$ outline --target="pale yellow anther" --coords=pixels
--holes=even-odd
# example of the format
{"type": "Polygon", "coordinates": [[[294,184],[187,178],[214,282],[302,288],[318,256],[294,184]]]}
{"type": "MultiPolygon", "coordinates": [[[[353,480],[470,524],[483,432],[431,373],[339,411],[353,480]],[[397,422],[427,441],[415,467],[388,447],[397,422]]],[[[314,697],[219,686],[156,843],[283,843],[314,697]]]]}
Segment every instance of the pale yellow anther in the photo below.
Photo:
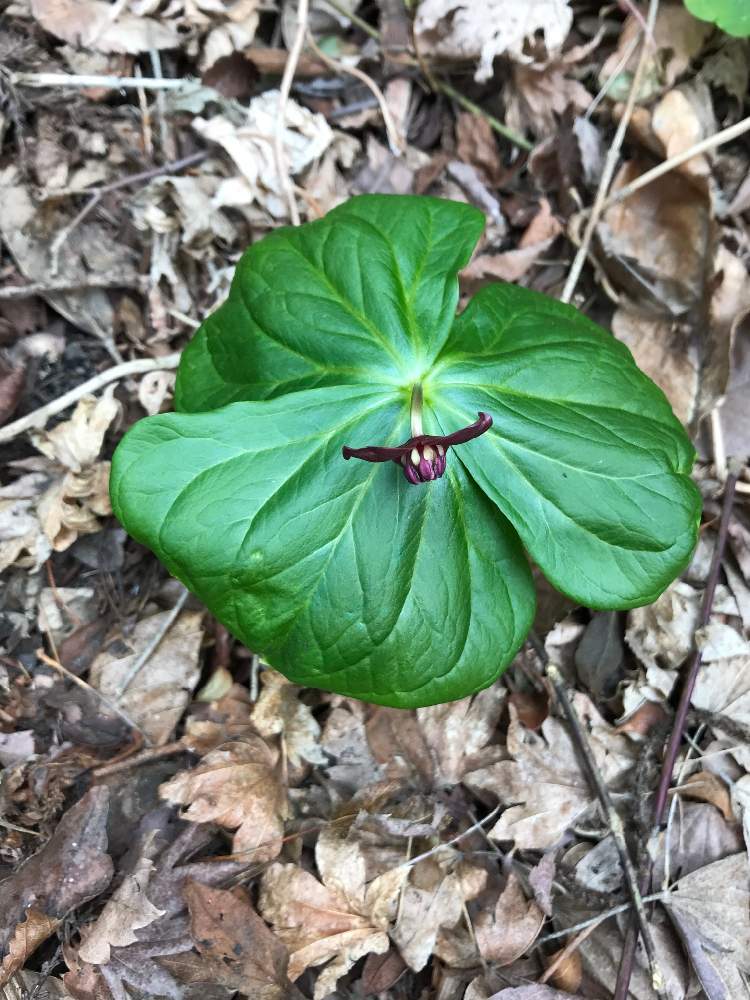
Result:
{"type": "Polygon", "coordinates": [[[426,444],[423,448],[423,456],[430,462],[434,459],[435,453],[432,447],[426,444]]]}
{"type": "Polygon", "coordinates": [[[420,461],[420,457],[418,452],[416,448],[413,448],[410,456],[412,464],[416,467],[418,467],[420,461]]]}
{"type": "Polygon", "coordinates": [[[445,450],[443,446],[439,444],[437,446],[437,451],[439,456],[442,457],[445,455],[445,450]]]}

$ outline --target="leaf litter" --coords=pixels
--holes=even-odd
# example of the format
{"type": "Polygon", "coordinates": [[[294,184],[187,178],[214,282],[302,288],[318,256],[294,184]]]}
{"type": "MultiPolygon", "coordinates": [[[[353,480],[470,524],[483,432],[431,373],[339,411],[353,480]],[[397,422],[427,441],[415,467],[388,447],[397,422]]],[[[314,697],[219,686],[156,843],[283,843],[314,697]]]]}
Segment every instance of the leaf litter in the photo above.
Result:
{"type": "MultiPolygon", "coordinates": [[[[409,13],[399,5],[314,4],[308,25],[335,68],[304,50],[289,94],[280,83],[299,20],[292,4],[78,3],[11,3],[0,29],[0,431],[123,361],[145,365],[33,419],[2,443],[0,503],[0,977],[3,987],[77,998],[249,996],[265,1000],[361,996],[531,1000],[612,996],[630,917],[630,896],[607,816],[580,760],[579,748],[535,653],[525,649],[500,681],[471,699],[408,713],[295,687],[227,636],[207,611],[182,598],[150,555],[116,532],[107,495],[108,459],[134,420],[172,407],[174,361],[200,319],[225,296],[234,265],[246,245],[295,216],[312,220],[362,190],[425,193],[471,202],[487,215],[486,237],[460,279],[463,294],[499,277],[559,296],[582,234],[578,211],[592,204],[643,45],[644,5],[495,0],[487,4],[423,0],[409,13]],[[406,149],[396,157],[371,88],[338,67],[356,68],[382,87],[406,149]],[[94,78],[84,87],[27,87],[21,74],[76,73],[94,78]],[[280,173],[274,143],[282,103],[281,149],[292,190],[280,173]]],[[[652,866],[647,917],[668,996],[740,997],[750,970],[747,849],[750,842],[750,425],[747,420],[749,147],[742,138],[695,154],[628,197],[605,205],[574,300],[626,344],[693,433],[705,506],[700,550],[681,578],[650,606],[611,616],[559,602],[539,620],[540,638],[562,672],[598,773],[627,832],[634,861],[652,866]],[[703,656],[669,792],[667,821],[649,835],[650,810],[676,702],[696,649],[703,656]],[[711,618],[699,629],[701,603],[717,538],[728,455],[742,465],[711,618]]],[[[659,164],[743,119],[750,42],[721,35],[676,2],[663,1],[646,44],[645,68],[612,188],[614,195],[659,164]]],[[[630,977],[631,996],[655,997],[648,962],[639,950],[630,977]]]]}

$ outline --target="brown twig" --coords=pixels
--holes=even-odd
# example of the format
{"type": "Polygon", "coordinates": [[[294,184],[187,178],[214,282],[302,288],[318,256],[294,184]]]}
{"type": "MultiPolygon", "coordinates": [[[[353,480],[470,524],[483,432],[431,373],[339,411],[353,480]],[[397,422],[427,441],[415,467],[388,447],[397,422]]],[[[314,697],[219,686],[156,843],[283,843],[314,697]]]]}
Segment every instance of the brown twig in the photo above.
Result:
{"type": "MultiPolygon", "coordinates": [[[[653,821],[650,840],[655,840],[664,821],[670,787],[689,712],[691,697],[696,683],[702,660],[702,652],[697,647],[690,661],[663,761],[653,809],[653,821]]],[[[699,630],[708,624],[712,609],[731,518],[737,480],[740,470],[740,463],[730,459],[728,476],[725,484],[722,508],[716,543],[704,593],[698,625],[699,630]]],[[[638,934],[638,929],[632,920],[623,947],[614,996],[614,1000],[626,1000],[633,971],[638,934]]],[[[640,882],[641,893],[647,892],[651,881],[652,866],[649,862],[640,882]]]]}
{"type": "Polygon", "coordinates": [[[306,37],[309,9],[309,0],[299,0],[297,11],[297,27],[291,50],[289,52],[280,86],[278,107],[274,133],[274,154],[279,182],[287,201],[291,223],[296,226],[301,223],[293,185],[291,181],[284,143],[284,132],[286,121],[286,109],[296,69],[306,37]]]}
{"type": "Polygon", "coordinates": [[[108,273],[88,276],[79,280],[71,279],[64,279],[33,282],[22,285],[10,285],[0,288],[0,300],[20,300],[35,296],[97,288],[141,288],[144,283],[142,277],[123,273],[119,274],[108,273]]]}
{"type": "Polygon", "coordinates": [[[49,418],[63,411],[87,394],[93,393],[111,382],[133,375],[161,370],[174,369],[179,365],[180,353],[176,352],[159,358],[138,359],[120,364],[104,371],[34,411],[0,428],[0,443],[7,442],[25,431],[43,427],[49,418]]]}
{"type": "Polygon", "coordinates": [[[123,710],[99,691],[74,674],[61,664],[58,659],[48,656],[43,649],[36,649],[36,655],[39,660],[59,673],[65,678],[75,684],[88,694],[98,700],[110,711],[115,714],[131,728],[141,734],[146,744],[150,743],[142,728],[123,710]]]}
{"type": "Polygon", "coordinates": [[[646,28],[643,33],[641,50],[624,110],[611,145],[608,151],[594,203],[582,239],[562,293],[560,297],[563,302],[570,302],[588,254],[594,232],[603,211],[607,196],[614,174],[625,135],[637,101],[649,51],[649,35],[653,37],[654,26],[659,5],[659,0],[650,0],[646,28]]]}
{"type": "Polygon", "coordinates": [[[183,588],[182,592],[171,609],[162,622],[157,632],[135,659],[121,679],[115,693],[118,701],[132,684],[139,672],[154,653],[181,612],[189,596],[187,589],[183,588]]]}
{"type": "Polygon", "coordinates": [[[199,162],[208,156],[207,151],[200,151],[182,159],[132,175],[93,189],[85,189],[79,193],[91,195],[90,199],[69,223],[57,233],[50,246],[50,271],[53,276],[57,274],[59,267],[59,255],[62,247],[72,233],[96,206],[105,194],[166,173],[173,173],[199,162]]]}
{"type": "Polygon", "coordinates": [[[650,965],[652,985],[657,995],[663,996],[665,980],[659,964],[645,909],[636,871],[627,845],[623,823],[615,808],[592,752],[587,735],[571,701],[562,675],[557,665],[551,662],[541,640],[532,631],[529,640],[543,663],[545,672],[553,687],[589,785],[596,795],[617,848],[625,877],[626,885],[634,911],[634,916],[643,938],[650,965]]]}

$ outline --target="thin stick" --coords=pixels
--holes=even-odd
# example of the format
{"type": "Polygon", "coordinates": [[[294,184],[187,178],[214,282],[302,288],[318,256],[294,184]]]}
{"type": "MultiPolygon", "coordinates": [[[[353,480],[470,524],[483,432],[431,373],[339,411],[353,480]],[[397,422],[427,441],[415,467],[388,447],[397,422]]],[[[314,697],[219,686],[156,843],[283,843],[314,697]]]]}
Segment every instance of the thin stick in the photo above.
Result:
{"type": "Polygon", "coordinates": [[[404,153],[406,144],[405,139],[398,129],[388,106],[385,96],[373,79],[361,70],[355,67],[350,67],[331,58],[323,52],[315,42],[310,32],[308,32],[308,43],[317,56],[324,64],[337,73],[350,75],[367,86],[375,98],[381,111],[391,151],[394,156],[400,156],[404,153]]]}
{"type": "MultiPolygon", "coordinates": [[[[602,922],[614,916],[632,909],[632,903],[628,902],[619,905],[586,920],[563,929],[545,935],[539,938],[536,943],[540,945],[568,936],[592,925],[598,925],[602,922]]],[[[642,897],[644,903],[659,901],[668,898],[670,894],[665,891],[642,897]]]]}
{"type": "Polygon", "coordinates": [[[750,130],[750,116],[722,130],[707,138],[702,140],[684,151],[669,158],[643,174],[605,199],[603,209],[606,209],[625,200],[644,187],[696,156],[716,148],[741,136],[750,130]]]}
{"type": "Polygon", "coordinates": [[[639,93],[649,51],[648,34],[652,36],[660,0],[650,0],[648,13],[647,30],[643,32],[639,58],[628,96],[626,104],[612,143],[608,151],[594,203],[582,239],[562,293],[560,297],[563,302],[570,302],[588,254],[593,234],[601,216],[618,161],[620,151],[639,93]]]}
{"type": "Polygon", "coordinates": [[[442,842],[431,849],[404,862],[397,866],[399,868],[410,868],[422,861],[432,856],[442,849],[452,846],[474,832],[489,824],[497,815],[501,808],[501,803],[486,816],[447,842],[442,842]]]}
{"type": "Polygon", "coordinates": [[[286,109],[296,68],[300,57],[306,36],[309,8],[309,0],[300,0],[297,11],[297,28],[293,44],[287,59],[280,87],[278,108],[274,132],[274,151],[279,182],[286,197],[289,209],[290,220],[295,227],[301,223],[293,187],[291,180],[283,141],[286,118],[286,109]]]}
{"type": "MultiPolygon", "coordinates": [[[[663,761],[653,809],[653,818],[650,840],[654,841],[664,821],[669,790],[690,707],[690,702],[702,661],[702,651],[696,648],[689,666],[663,761]]],[[[741,466],[734,460],[730,460],[728,477],[725,484],[721,516],[714,553],[706,584],[697,628],[703,628],[709,623],[731,518],[737,480],[741,466]]],[[[638,934],[635,924],[632,920],[624,943],[613,1000],[626,1000],[633,971],[638,934]]],[[[640,883],[641,892],[647,891],[651,880],[653,864],[648,864],[640,883]]]]}
{"type": "Polygon", "coordinates": [[[113,367],[102,372],[52,401],[24,416],[0,428],[0,443],[6,442],[30,429],[38,429],[44,426],[49,418],[63,411],[87,394],[93,393],[110,383],[129,376],[153,371],[174,369],[178,366],[181,353],[177,352],[160,358],[132,360],[113,367]]]}
{"type": "Polygon", "coordinates": [[[49,194],[48,199],[57,199],[62,196],[79,195],[101,195],[115,191],[125,187],[144,182],[161,175],[175,173],[195,165],[209,157],[209,151],[202,150],[179,159],[136,173],[127,175],[104,185],[81,189],[62,189],[49,194]]]}
{"type": "Polygon", "coordinates": [[[165,173],[177,171],[200,161],[206,158],[208,152],[202,151],[177,161],[123,178],[109,184],[92,189],[90,199],[76,215],[55,237],[50,247],[50,271],[54,277],[59,271],[59,254],[62,247],[75,229],[96,206],[105,194],[144,180],[152,178],[165,173]]]}
{"type": "Polygon", "coordinates": [[[142,668],[154,653],[177,618],[189,597],[189,592],[184,587],[182,592],[172,608],[161,624],[157,632],[132,663],[116,689],[115,696],[118,701],[131,685],[142,668]]]}
{"type": "Polygon", "coordinates": [[[623,823],[613,804],[607,787],[596,764],[586,733],[568,696],[565,682],[557,665],[551,662],[543,645],[533,631],[530,635],[530,642],[542,661],[546,675],[551,681],[589,784],[598,799],[619,854],[627,887],[639,928],[642,933],[651,971],[652,986],[658,995],[664,995],[664,977],[659,964],[649,926],[635,868],[627,845],[623,823]]]}
{"type": "Polygon", "coordinates": [[[52,294],[57,292],[74,291],[82,289],[128,287],[139,288],[144,284],[140,276],[130,276],[121,274],[110,273],[95,275],[78,280],[64,279],[33,282],[22,285],[11,285],[0,288],[0,300],[9,300],[24,299],[39,295],[52,294]]]}
{"type": "Polygon", "coordinates": [[[38,88],[65,86],[79,88],[93,88],[163,90],[175,90],[184,88],[189,85],[200,85],[200,81],[195,78],[169,79],[141,77],[130,77],[103,75],[90,75],[55,73],[29,73],[19,72],[10,75],[10,84],[17,86],[38,88]]]}
{"type": "Polygon", "coordinates": [[[38,659],[61,674],[66,679],[72,682],[97,699],[110,711],[123,720],[128,726],[141,734],[148,745],[150,742],[141,727],[124,711],[100,692],[87,683],[81,678],[71,672],[56,659],[49,656],[40,647],[35,654],[38,659]]]}
{"type": "Polygon", "coordinates": [[[449,84],[434,78],[434,83],[438,90],[454,100],[466,110],[477,116],[485,119],[493,130],[526,151],[531,151],[535,146],[524,137],[466,97],[449,84]]]}
{"type": "Polygon", "coordinates": [[[134,767],[183,752],[189,750],[183,738],[166,745],[148,748],[130,756],[101,766],[93,770],[94,777],[98,778],[128,770],[134,767]]]}

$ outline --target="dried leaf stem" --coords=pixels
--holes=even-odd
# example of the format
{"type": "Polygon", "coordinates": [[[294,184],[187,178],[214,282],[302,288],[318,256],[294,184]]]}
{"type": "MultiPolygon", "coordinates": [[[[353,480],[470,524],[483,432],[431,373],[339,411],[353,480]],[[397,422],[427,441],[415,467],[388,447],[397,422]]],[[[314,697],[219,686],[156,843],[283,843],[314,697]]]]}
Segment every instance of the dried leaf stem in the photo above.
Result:
{"type": "Polygon", "coordinates": [[[530,642],[543,663],[545,672],[553,687],[588,782],[599,802],[616,845],[625,877],[626,885],[634,911],[634,918],[642,935],[650,966],[652,986],[657,995],[664,996],[665,980],[657,959],[655,947],[648,923],[642,895],[638,882],[637,874],[627,845],[623,823],[614,806],[608,790],[591,750],[588,737],[569,697],[564,679],[557,665],[551,662],[542,641],[532,632],[530,636],[530,642]]]}
{"type": "Polygon", "coordinates": [[[274,132],[274,153],[279,181],[288,203],[290,220],[295,227],[301,223],[293,185],[289,173],[289,168],[283,142],[286,119],[286,109],[293,80],[306,37],[309,11],[309,0],[299,0],[297,11],[297,26],[292,48],[288,55],[280,87],[279,103],[274,132]]]}
{"type": "MultiPolygon", "coordinates": [[[[665,819],[669,791],[690,708],[691,697],[696,683],[702,660],[702,651],[696,648],[690,661],[676,712],[670,737],[665,752],[654,802],[652,828],[649,840],[655,840],[665,819]]],[[[736,460],[729,460],[729,470],[724,489],[722,509],[715,548],[705,588],[697,629],[703,628],[709,623],[728,534],[737,482],[741,466],[736,460]]],[[[613,1000],[626,1000],[633,971],[639,928],[631,921],[623,948],[613,1000]]],[[[640,881],[640,892],[647,892],[651,881],[652,864],[648,863],[640,881]]]]}
{"type": "Polygon", "coordinates": [[[184,606],[189,596],[188,590],[184,588],[174,605],[161,624],[157,632],[132,663],[127,672],[120,681],[115,694],[118,701],[133,682],[140,671],[154,653],[169,630],[176,620],[184,606]]]}
{"type": "Polygon", "coordinates": [[[653,37],[654,26],[659,5],[659,0],[650,0],[646,27],[642,33],[642,42],[639,58],[624,110],[611,145],[608,151],[594,203],[580,244],[560,298],[567,303],[571,300],[588,254],[593,235],[604,208],[626,132],[636,104],[645,70],[649,45],[649,37],[653,37]]]}
{"type": "Polygon", "coordinates": [[[0,428],[0,444],[9,441],[25,431],[43,427],[49,418],[65,410],[84,396],[95,392],[114,381],[134,375],[155,371],[174,369],[179,365],[180,353],[176,352],[159,358],[138,359],[117,365],[102,372],[34,411],[0,428]]]}

